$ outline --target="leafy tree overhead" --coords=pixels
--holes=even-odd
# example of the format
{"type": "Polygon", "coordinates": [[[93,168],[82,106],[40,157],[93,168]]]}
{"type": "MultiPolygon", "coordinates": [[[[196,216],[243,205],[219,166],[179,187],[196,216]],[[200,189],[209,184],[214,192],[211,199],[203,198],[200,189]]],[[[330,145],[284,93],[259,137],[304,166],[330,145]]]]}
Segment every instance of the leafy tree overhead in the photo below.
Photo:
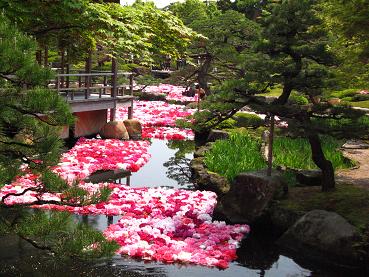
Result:
{"type": "Polygon", "coordinates": [[[159,10],[151,3],[137,3],[132,6],[122,6],[116,3],[104,3],[100,1],[79,0],[57,1],[48,1],[46,5],[43,0],[29,1],[18,1],[0,0],[0,6],[6,15],[12,22],[16,22],[18,27],[24,32],[33,36],[37,41],[40,49],[47,47],[67,54],[68,62],[75,62],[82,61],[88,57],[88,52],[95,49],[97,45],[104,48],[106,53],[113,55],[126,61],[133,55],[135,59],[145,64],[152,63],[156,55],[168,54],[177,57],[183,52],[192,37],[197,36],[194,32],[185,26],[178,18],[167,12],[159,10]]]}
{"type": "Polygon", "coordinates": [[[349,86],[360,87],[367,87],[369,82],[369,49],[368,35],[369,13],[369,2],[366,0],[362,1],[360,0],[350,1],[331,0],[327,1],[321,1],[320,5],[321,7],[320,15],[331,35],[331,46],[342,62],[337,69],[338,75],[341,81],[340,83],[341,87],[345,88],[349,86]]]}
{"type": "Polygon", "coordinates": [[[240,62],[244,57],[251,47],[251,41],[257,37],[259,28],[256,23],[248,19],[242,14],[234,10],[230,10],[222,12],[213,5],[207,6],[202,2],[198,0],[189,0],[182,3],[177,3],[174,5],[170,6],[170,10],[184,21],[188,23],[191,28],[204,36],[193,43],[189,50],[189,54],[194,60],[194,65],[189,72],[185,72],[187,79],[194,77],[199,84],[207,91],[209,91],[208,83],[219,83],[231,76],[235,78],[241,78],[245,73],[240,62]]]}
{"type": "Polygon", "coordinates": [[[59,137],[61,126],[73,123],[73,118],[67,103],[53,91],[47,89],[46,84],[51,75],[49,71],[38,66],[35,61],[36,42],[22,33],[1,14],[0,19],[0,147],[0,187],[11,183],[19,176],[26,174],[33,174],[35,185],[20,192],[10,192],[0,197],[0,235],[7,233],[15,234],[38,248],[48,250],[58,255],[68,255],[82,257],[101,256],[113,254],[116,247],[115,243],[107,242],[100,232],[92,230],[85,226],[73,223],[72,216],[62,213],[46,213],[42,211],[33,211],[28,208],[34,204],[81,205],[95,202],[107,198],[109,191],[104,189],[92,195],[74,185],[69,185],[52,172],[50,168],[58,163],[61,154],[62,142],[59,137]],[[49,192],[59,192],[67,196],[61,201],[44,200],[40,198],[31,203],[20,203],[9,207],[5,204],[11,197],[23,195],[31,191],[37,195],[49,192]],[[94,243],[97,247],[92,249],[94,243]]]}

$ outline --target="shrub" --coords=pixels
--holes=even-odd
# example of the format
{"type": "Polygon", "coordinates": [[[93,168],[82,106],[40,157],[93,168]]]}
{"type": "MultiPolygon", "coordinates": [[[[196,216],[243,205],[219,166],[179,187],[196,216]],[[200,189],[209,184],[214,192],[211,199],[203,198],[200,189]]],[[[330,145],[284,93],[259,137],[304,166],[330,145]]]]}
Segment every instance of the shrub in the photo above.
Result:
{"type": "Polygon", "coordinates": [[[353,98],[354,97],[345,97],[341,99],[343,101],[350,102],[354,101],[353,98]]]}
{"type": "Polygon", "coordinates": [[[342,99],[346,97],[351,97],[355,96],[358,92],[358,89],[347,89],[345,90],[337,91],[330,93],[328,98],[338,98],[342,99]]]}
{"type": "Polygon", "coordinates": [[[288,100],[288,101],[290,104],[305,105],[309,103],[308,99],[304,96],[296,92],[292,92],[288,100]]]}
{"type": "Polygon", "coordinates": [[[234,129],[236,126],[237,121],[232,118],[228,118],[230,119],[225,120],[216,126],[215,129],[234,129]]]}
{"type": "Polygon", "coordinates": [[[256,114],[252,114],[240,112],[238,113],[236,113],[236,115],[234,117],[236,121],[236,126],[239,127],[248,127],[257,128],[264,125],[264,120],[257,115],[256,114]]]}
{"type": "Polygon", "coordinates": [[[353,96],[351,101],[365,101],[369,100],[369,94],[355,94],[357,95],[353,96]]]}

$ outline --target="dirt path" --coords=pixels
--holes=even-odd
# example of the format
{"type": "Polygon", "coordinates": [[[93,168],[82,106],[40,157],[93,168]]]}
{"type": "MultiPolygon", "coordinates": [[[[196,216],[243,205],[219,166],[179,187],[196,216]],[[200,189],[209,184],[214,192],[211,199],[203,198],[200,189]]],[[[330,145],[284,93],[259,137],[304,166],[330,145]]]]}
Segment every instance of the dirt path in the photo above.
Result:
{"type": "Polygon", "coordinates": [[[343,152],[345,156],[357,162],[357,166],[353,169],[341,170],[337,172],[336,178],[337,182],[344,183],[352,184],[364,187],[369,189],[369,149],[344,149],[343,152]]]}

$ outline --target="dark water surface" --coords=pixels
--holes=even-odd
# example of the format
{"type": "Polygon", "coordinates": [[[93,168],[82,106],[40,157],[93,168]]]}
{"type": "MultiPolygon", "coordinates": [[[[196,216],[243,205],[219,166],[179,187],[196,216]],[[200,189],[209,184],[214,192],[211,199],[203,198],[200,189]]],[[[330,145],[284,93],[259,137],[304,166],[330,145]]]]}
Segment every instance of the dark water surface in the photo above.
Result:
{"type": "MultiPolygon", "coordinates": [[[[222,270],[193,265],[165,264],[157,262],[146,262],[126,257],[116,256],[111,259],[97,262],[60,261],[49,255],[12,236],[0,238],[0,276],[129,276],[180,277],[227,276],[231,277],[258,276],[284,277],[313,276],[360,276],[347,272],[326,269],[313,264],[308,264],[303,260],[296,263],[293,258],[282,255],[278,248],[274,246],[272,239],[265,235],[258,233],[251,233],[249,237],[243,241],[241,246],[237,253],[239,258],[231,264],[228,269],[222,270]]],[[[190,174],[188,165],[193,156],[194,142],[170,142],[158,140],[152,140],[152,144],[149,150],[152,156],[150,160],[140,171],[135,173],[130,177],[129,182],[132,187],[159,186],[188,189],[194,188],[189,178],[190,174]]],[[[79,219],[100,230],[104,230],[108,224],[107,216],[75,216],[79,219]]],[[[126,183],[127,179],[120,179],[119,183],[126,183]]],[[[113,218],[113,223],[117,222],[119,216],[113,218]]]]}

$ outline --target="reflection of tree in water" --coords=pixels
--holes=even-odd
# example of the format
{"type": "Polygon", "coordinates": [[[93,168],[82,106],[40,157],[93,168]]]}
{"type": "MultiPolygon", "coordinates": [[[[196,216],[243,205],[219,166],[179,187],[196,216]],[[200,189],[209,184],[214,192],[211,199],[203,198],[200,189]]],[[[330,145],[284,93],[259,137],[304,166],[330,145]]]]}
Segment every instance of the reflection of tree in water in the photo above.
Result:
{"type": "Polygon", "coordinates": [[[265,272],[271,268],[279,259],[280,253],[274,244],[275,236],[267,231],[263,231],[263,227],[259,227],[253,226],[250,233],[247,238],[243,240],[240,246],[237,250],[237,255],[238,257],[237,262],[241,265],[248,268],[252,269],[256,269],[260,270],[260,276],[265,276],[265,272]]]}
{"type": "Polygon", "coordinates": [[[195,148],[195,143],[192,141],[186,141],[172,140],[167,143],[168,148],[175,150],[179,149],[178,150],[173,157],[170,158],[169,161],[165,162],[163,165],[168,168],[166,174],[168,178],[178,181],[178,185],[188,187],[192,185],[191,178],[190,165],[191,159],[186,157],[186,154],[190,154],[194,152],[195,148]]]}

